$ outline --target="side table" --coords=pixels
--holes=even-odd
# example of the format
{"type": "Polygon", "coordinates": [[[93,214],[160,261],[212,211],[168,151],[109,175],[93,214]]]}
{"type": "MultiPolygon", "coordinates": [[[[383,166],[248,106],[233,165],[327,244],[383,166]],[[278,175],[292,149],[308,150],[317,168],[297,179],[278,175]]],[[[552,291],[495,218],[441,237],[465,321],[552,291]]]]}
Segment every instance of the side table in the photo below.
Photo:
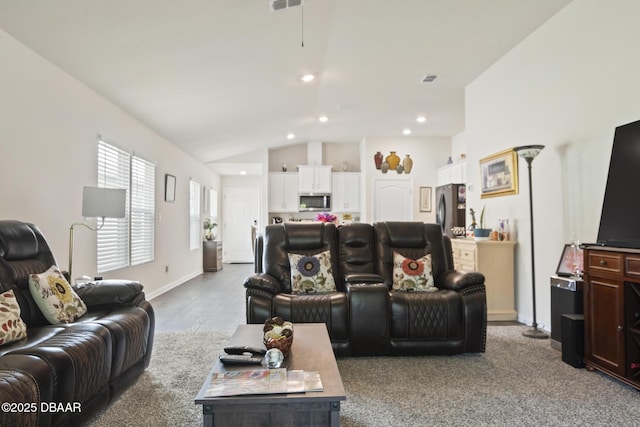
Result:
{"type": "Polygon", "coordinates": [[[206,240],[203,243],[203,271],[208,272],[216,272],[222,269],[222,241],[206,240]]]}

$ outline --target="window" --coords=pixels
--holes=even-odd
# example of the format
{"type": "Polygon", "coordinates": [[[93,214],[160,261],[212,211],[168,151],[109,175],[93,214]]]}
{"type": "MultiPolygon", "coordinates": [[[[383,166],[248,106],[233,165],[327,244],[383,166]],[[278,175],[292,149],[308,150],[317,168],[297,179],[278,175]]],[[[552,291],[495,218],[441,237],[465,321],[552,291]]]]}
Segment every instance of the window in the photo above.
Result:
{"type": "Polygon", "coordinates": [[[98,140],[98,186],[105,188],[127,188],[126,213],[125,218],[105,218],[104,225],[97,233],[97,272],[101,273],[154,260],[155,208],[155,164],[125,151],[104,141],[98,140]]]}
{"type": "Polygon", "coordinates": [[[152,261],[154,257],[155,199],[155,165],[148,161],[132,155],[131,162],[131,219],[130,223],[131,235],[131,265],[136,265],[152,261]]]}
{"type": "Polygon", "coordinates": [[[124,218],[105,218],[103,227],[97,233],[97,269],[99,273],[126,267],[129,263],[129,220],[128,216],[130,193],[128,189],[130,185],[129,166],[129,154],[118,148],[103,141],[98,141],[98,186],[104,188],[127,188],[126,213],[124,218]]]}
{"type": "Polygon", "coordinates": [[[200,246],[200,229],[201,231],[200,222],[200,185],[197,181],[190,180],[190,192],[189,215],[190,220],[189,223],[189,246],[190,250],[198,249],[200,246]]]}

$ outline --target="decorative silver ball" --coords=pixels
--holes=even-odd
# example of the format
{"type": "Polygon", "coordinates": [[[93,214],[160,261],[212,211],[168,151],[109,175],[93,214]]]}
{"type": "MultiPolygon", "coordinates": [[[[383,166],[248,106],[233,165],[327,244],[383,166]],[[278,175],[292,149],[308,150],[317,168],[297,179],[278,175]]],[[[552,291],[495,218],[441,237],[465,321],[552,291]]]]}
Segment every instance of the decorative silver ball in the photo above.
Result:
{"type": "Polygon", "coordinates": [[[284,355],[280,350],[276,348],[272,348],[267,351],[265,355],[265,361],[268,368],[280,368],[284,360],[284,355]]]}

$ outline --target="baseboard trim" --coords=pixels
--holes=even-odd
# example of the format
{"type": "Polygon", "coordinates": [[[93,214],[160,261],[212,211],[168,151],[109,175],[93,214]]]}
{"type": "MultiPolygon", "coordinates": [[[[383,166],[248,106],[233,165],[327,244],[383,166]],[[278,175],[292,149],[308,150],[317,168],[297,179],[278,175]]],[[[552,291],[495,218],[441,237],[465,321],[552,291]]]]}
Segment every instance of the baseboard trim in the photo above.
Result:
{"type": "Polygon", "coordinates": [[[202,272],[195,272],[190,274],[168,284],[146,295],[147,300],[152,300],[157,297],[169,291],[174,288],[179,286],[192,279],[202,274],[202,272]]]}
{"type": "Polygon", "coordinates": [[[487,317],[489,321],[517,321],[517,314],[515,310],[488,310],[487,317]]]}
{"type": "MultiPolygon", "coordinates": [[[[530,326],[532,325],[532,319],[528,319],[518,315],[517,321],[525,325],[530,326]]],[[[550,328],[546,325],[543,323],[538,322],[538,329],[547,333],[550,334],[550,328]]]]}

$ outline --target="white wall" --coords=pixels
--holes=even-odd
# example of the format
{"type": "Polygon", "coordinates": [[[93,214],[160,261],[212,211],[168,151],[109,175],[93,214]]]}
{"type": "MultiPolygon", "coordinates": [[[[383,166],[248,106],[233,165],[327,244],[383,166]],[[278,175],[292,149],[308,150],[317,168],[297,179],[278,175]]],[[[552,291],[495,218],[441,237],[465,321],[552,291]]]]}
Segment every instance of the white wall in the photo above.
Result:
{"type": "MultiPolygon", "coordinates": [[[[355,142],[353,143],[322,143],[322,165],[332,165],[332,172],[339,172],[343,170],[343,162],[346,161],[349,165],[349,171],[354,172],[358,172],[361,170],[359,154],[359,144],[355,142]]],[[[282,170],[282,165],[286,163],[288,172],[292,172],[296,171],[298,165],[306,165],[308,162],[307,143],[302,143],[273,148],[269,150],[268,171],[273,172],[278,172],[282,170]]]]}
{"type": "Polygon", "coordinates": [[[615,126],[640,119],[640,24],[640,2],[633,0],[606,2],[598,0],[580,0],[571,3],[473,82],[466,90],[466,129],[463,135],[468,161],[468,181],[474,188],[468,192],[468,207],[487,206],[488,221],[503,217],[510,217],[518,232],[516,283],[516,308],[522,321],[532,320],[528,187],[526,163],[520,159],[520,191],[518,195],[480,200],[478,162],[480,158],[513,146],[543,143],[547,148],[533,161],[533,186],[538,322],[550,327],[550,294],[549,277],[555,271],[563,245],[574,235],[582,241],[593,242],[596,238],[615,126]]]}
{"type": "MultiPolygon", "coordinates": [[[[68,237],[70,224],[81,221],[82,187],[97,183],[96,160],[97,134],[156,163],[156,219],[155,262],[104,274],[106,278],[128,278],[142,281],[149,296],[202,272],[202,251],[188,251],[188,208],[189,178],[192,177],[203,185],[220,190],[219,177],[203,165],[73,78],[16,41],[0,30],[0,95],[0,195],[0,218],[33,222],[44,232],[61,268],[66,269],[68,262],[68,237]],[[164,203],[164,173],[175,175],[177,179],[176,203],[164,203]]],[[[75,234],[74,277],[83,274],[95,275],[95,233],[79,227],[75,234]]]]}
{"type": "Polygon", "coordinates": [[[437,169],[446,164],[448,158],[451,154],[451,140],[447,137],[433,137],[425,138],[404,136],[395,138],[373,137],[367,137],[362,143],[361,167],[365,178],[365,201],[366,210],[363,214],[362,222],[372,222],[373,214],[373,184],[375,178],[399,176],[396,171],[390,171],[385,175],[379,170],[375,169],[374,156],[378,150],[386,157],[393,150],[403,160],[408,153],[413,160],[413,167],[409,175],[402,174],[403,177],[409,177],[413,179],[414,220],[435,223],[436,212],[434,207],[435,189],[437,182],[437,169]],[[419,212],[419,187],[432,187],[432,212],[419,212]]]}

